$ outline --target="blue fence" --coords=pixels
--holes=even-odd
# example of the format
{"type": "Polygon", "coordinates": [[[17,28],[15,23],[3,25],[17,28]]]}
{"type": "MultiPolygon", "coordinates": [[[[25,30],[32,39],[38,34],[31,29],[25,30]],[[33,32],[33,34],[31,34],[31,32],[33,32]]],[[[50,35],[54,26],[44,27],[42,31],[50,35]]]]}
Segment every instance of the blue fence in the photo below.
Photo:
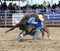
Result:
{"type": "Polygon", "coordinates": [[[44,14],[46,17],[47,22],[60,22],[60,14],[58,13],[51,13],[49,14],[44,14]]]}

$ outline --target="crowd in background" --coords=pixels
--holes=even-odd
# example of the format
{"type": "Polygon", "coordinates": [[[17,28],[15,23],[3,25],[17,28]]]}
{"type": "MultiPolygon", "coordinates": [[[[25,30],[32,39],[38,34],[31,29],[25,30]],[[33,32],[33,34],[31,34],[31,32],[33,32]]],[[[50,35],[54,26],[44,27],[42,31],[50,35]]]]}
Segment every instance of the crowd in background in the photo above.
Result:
{"type": "MultiPolygon", "coordinates": [[[[15,3],[9,3],[9,5],[6,4],[6,2],[2,3],[1,1],[0,10],[20,10],[20,9],[23,10],[27,10],[27,7],[29,9],[30,7],[33,11],[33,9],[38,9],[36,10],[41,9],[42,9],[41,12],[43,12],[47,11],[44,9],[46,9],[46,5],[45,7],[43,4],[37,6],[36,4],[35,4],[31,6],[32,5],[28,5],[21,7],[19,6],[15,3]],[[43,10],[44,10],[45,11],[43,11],[43,10]]],[[[47,7],[48,8],[48,10],[55,11],[53,12],[58,12],[60,8],[60,0],[58,4],[56,4],[56,3],[51,6],[49,3],[47,7]]],[[[16,11],[14,11],[14,12],[15,12],[16,11]]]]}
{"type": "MultiPolygon", "coordinates": [[[[46,6],[42,5],[44,4],[39,5],[33,4],[35,5],[30,6],[32,5],[26,5],[22,7],[19,6],[15,3],[9,3],[9,5],[6,4],[6,2],[1,2],[0,9],[0,16],[6,17],[8,16],[9,17],[13,15],[11,13],[21,12],[26,13],[30,12],[31,9],[33,11],[31,12],[38,13],[44,12],[43,13],[45,12],[46,14],[46,10],[47,8],[48,10],[48,14],[49,13],[53,12],[60,13],[60,0],[58,4],[56,4],[56,3],[51,6],[49,3],[47,6],[48,7],[46,8],[46,6]],[[19,10],[20,10],[20,11],[19,12],[19,10]]],[[[2,17],[0,17],[0,18],[1,18],[2,17]]]]}

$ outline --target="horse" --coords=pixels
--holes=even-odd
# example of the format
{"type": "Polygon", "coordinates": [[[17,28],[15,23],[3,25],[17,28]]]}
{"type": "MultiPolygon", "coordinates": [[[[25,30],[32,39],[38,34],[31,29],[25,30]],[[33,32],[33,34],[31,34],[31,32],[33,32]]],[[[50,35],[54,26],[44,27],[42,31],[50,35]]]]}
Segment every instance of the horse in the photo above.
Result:
{"type": "Polygon", "coordinates": [[[49,40],[51,40],[50,33],[49,35],[49,30],[46,25],[46,18],[42,13],[38,14],[32,14],[34,13],[30,14],[29,14],[24,17],[21,21],[22,24],[23,20],[25,23],[24,19],[25,20],[28,18],[34,17],[38,19],[39,21],[39,15],[42,15],[43,19],[44,19],[43,24],[44,24],[44,28],[41,30],[43,39],[44,37],[44,33],[46,32],[49,40]]]}
{"type": "MultiPolygon", "coordinates": [[[[35,27],[30,25],[31,26],[30,28],[27,28],[26,29],[27,25],[26,27],[26,22],[29,18],[33,17],[37,18],[37,19],[39,22],[39,14],[37,14],[31,13],[32,14],[28,14],[24,16],[22,20],[10,29],[6,31],[6,33],[10,31],[16,29],[14,28],[19,27],[20,30],[26,30],[27,29],[28,32],[28,29],[30,29],[32,27],[35,27]]],[[[42,36],[43,38],[44,36],[44,32],[46,32],[49,40],[50,40],[50,36],[49,31],[46,26],[46,20],[44,15],[42,14],[41,13],[40,15],[42,15],[42,16],[44,20],[43,22],[44,26],[42,30],[41,28],[42,36]]]]}

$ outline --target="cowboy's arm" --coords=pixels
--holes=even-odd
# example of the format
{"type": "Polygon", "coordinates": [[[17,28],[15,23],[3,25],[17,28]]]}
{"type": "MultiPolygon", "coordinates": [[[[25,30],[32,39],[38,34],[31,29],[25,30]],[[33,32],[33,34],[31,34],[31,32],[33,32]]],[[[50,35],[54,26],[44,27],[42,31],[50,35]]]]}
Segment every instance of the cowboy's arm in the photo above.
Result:
{"type": "Polygon", "coordinates": [[[29,24],[37,24],[39,22],[35,21],[35,18],[31,18],[26,22],[29,24]]]}

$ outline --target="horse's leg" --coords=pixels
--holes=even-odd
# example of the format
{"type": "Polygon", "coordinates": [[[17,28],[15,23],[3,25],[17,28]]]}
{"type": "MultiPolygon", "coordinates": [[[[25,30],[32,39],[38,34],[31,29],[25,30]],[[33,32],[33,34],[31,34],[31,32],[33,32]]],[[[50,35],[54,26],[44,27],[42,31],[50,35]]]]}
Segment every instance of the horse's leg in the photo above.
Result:
{"type": "Polygon", "coordinates": [[[47,33],[48,39],[51,39],[49,31],[46,26],[45,28],[44,26],[43,30],[47,33]]]}
{"type": "Polygon", "coordinates": [[[42,29],[41,28],[42,35],[42,39],[44,39],[44,35],[45,31],[42,29]]]}
{"type": "Polygon", "coordinates": [[[22,41],[23,40],[23,36],[26,35],[26,31],[23,30],[19,35],[17,38],[18,42],[22,41]]]}

